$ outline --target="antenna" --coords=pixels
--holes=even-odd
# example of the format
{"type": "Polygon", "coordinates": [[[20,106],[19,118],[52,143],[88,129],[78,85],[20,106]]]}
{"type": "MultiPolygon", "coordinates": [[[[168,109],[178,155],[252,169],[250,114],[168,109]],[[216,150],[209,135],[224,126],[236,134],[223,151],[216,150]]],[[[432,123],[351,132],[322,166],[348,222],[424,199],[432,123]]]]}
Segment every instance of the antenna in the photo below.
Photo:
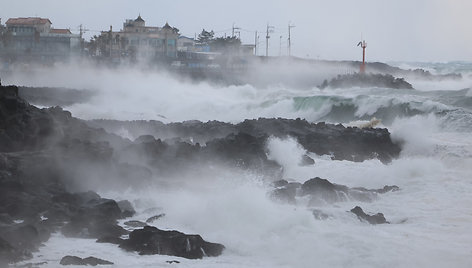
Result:
{"type": "Polygon", "coordinates": [[[270,36],[269,34],[273,32],[274,26],[270,26],[268,22],[267,26],[266,37],[266,57],[268,57],[268,53],[269,43],[270,36]]]}

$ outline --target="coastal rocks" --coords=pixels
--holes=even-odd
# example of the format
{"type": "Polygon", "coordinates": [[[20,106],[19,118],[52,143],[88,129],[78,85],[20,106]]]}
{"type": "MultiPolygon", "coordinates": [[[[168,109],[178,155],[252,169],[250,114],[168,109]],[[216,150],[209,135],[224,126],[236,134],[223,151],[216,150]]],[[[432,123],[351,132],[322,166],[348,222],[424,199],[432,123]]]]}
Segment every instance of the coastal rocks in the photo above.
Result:
{"type": "Polygon", "coordinates": [[[83,103],[91,99],[94,94],[91,90],[81,90],[62,88],[40,87],[19,87],[19,96],[23,98],[32,104],[42,106],[68,106],[79,103],[83,103]]]}
{"type": "Polygon", "coordinates": [[[60,262],[61,265],[89,265],[93,266],[102,265],[113,265],[114,263],[109,261],[93,257],[82,258],[75,256],[68,256],[70,255],[63,257],[60,262]]]}
{"type": "Polygon", "coordinates": [[[208,256],[212,257],[221,255],[222,251],[224,250],[224,246],[220,244],[207,242],[202,239],[200,235],[187,235],[177,231],[166,231],[153,227],[146,226],[142,229],[136,230],[130,233],[128,240],[123,241],[120,246],[122,248],[129,251],[137,251],[141,255],[151,255],[155,254],[176,256],[191,259],[199,259],[208,256]]]}
{"type": "Polygon", "coordinates": [[[10,263],[17,262],[26,259],[31,258],[32,256],[31,252],[30,252],[26,250],[21,250],[14,247],[7,241],[3,239],[0,236],[0,267],[7,267],[7,264],[10,263]]]}
{"type": "Polygon", "coordinates": [[[279,118],[268,119],[260,118],[256,120],[247,120],[237,125],[239,130],[256,137],[266,135],[280,138],[293,137],[309,152],[319,155],[331,155],[332,160],[345,160],[359,162],[370,159],[377,158],[382,162],[387,163],[398,156],[401,150],[399,145],[393,143],[387,129],[362,129],[349,127],[345,127],[340,124],[336,125],[323,123],[310,123],[303,119],[285,119],[279,118]]]}
{"type": "Polygon", "coordinates": [[[130,221],[124,222],[124,225],[128,227],[135,228],[141,228],[147,226],[147,223],[135,220],[130,221]]]}
{"type": "Polygon", "coordinates": [[[106,199],[100,198],[102,199],[95,199],[88,202],[80,207],[78,212],[71,219],[62,229],[62,233],[66,236],[70,237],[93,238],[98,238],[103,236],[116,237],[127,234],[128,232],[116,224],[116,220],[123,217],[122,212],[114,200],[106,199]]]}
{"type": "Polygon", "coordinates": [[[146,223],[152,223],[156,221],[165,216],[165,213],[161,213],[161,214],[156,215],[148,218],[146,221],[146,223]]]}
{"type": "Polygon", "coordinates": [[[30,149],[35,149],[44,147],[47,142],[54,135],[54,124],[52,118],[37,108],[30,105],[26,102],[18,97],[18,88],[15,86],[0,86],[0,152],[9,152],[30,149]]]}
{"type": "Polygon", "coordinates": [[[313,159],[307,155],[303,155],[301,160],[299,164],[301,166],[311,166],[315,164],[315,163],[314,159],[313,159]]]}
{"type": "Polygon", "coordinates": [[[357,216],[361,221],[365,221],[373,225],[380,224],[388,224],[389,222],[387,221],[382,213],[378,213],[374,215],[369,215],[364,212],[361,207],[357,206],[356,207],[350,210],[350,212],[351,212],[357,216]]]}
{"type": "Polygon", "coordinates": [[[125,218],[128,217],[132,217],[136,212],[133,207],[131,203],[127,200],[122,200],[118,202],[117,203],[117,204],[121,211],[121,216],[125,218]]]}
{"type": "Polygon", "coordinates": [[[322,206],[339,202],[343,202],[351,200],[366,202],[370,202],[376,199],[379,194],[383,194],[392,191],[396,191],[400,189],[396,186],[386,186],[381,189],[351,188],[346,186],[332,183],[327,180],[317,177],[309,180],[302,184],[293,182],[290,183],[284,180],[276,181],[274,184],[276,188],[270,192],[270,196],[274,199],[278,201],[294,204],[297,202],[297,198],[308,197],[308,206],[322,206]]]}
{"type": "MultiPolygon", "coordinates": [[[[387,129],[382,129],[346,127],[340,124],[336,125],[323,123],[311,123],[303,119],[263,118],[247,120],[235,125],[223,122],[211,121],[206,123],[195,121],[166,124],[156,121],[131,121],[127,122],[100,120],[88,122],[92,127],[101,127],[111,132],[123,129],[131,133],[143,135],[143,129],[148,131],[148,135],[137,139],[140,143],[135,143],[123,152],[131,154],[127,159],[137,159],[141,162],[160,157],[162,159],[156,163],[165,162],[160,168],[168,168],[169,158],[175,164],[180,159],[200,159],[205,157],[213,160],[221,158],[229,163],[235,163],[242,166],[253,166],[262,159],[264,166],[268,167],[272,164],[265,159],[267,138],[272,136],[280,138],[292,137],[309,152],[319,155],[329,155],[335,160],[344,160],[360,162],[365,160],[377,158],[386,164],[400,155],[401,147],[393,142],[387,129]]],[[[312,161],[305,156],[301,164],[311,165],[312,161]]]]}
{"type": "Polygon", "coordinates": [[[324,89],[328,87],[332,88],[336,88],[369,87],[376,87],[398,89],[413,89],[413,86],[402,78],[396,78],[391,75],[387,74],[370,74],[354,73],[356,74],[339,75],[330,81],[325,80],[322,85],[319,86],[320,89],[324,89]]]}

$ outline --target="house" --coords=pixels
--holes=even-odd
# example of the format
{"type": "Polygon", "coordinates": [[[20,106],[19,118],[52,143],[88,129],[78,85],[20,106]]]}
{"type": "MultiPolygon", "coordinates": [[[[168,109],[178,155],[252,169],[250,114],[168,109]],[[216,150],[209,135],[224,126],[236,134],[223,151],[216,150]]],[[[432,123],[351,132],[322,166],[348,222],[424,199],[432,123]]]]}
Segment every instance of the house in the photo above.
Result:
{"type": "Polygon", "coordinates": [[[11,18],[6,21],[6,28],[2,37],[3,47],[0,52],[0,56],[8,59],[12,61],[37,61],[43,63],[49,63],[57,61],[64,61],[69,60],[71,56],[80,54],[80,37],[71,33],[69,29],[56,29],[52,28],[52,23],[48,18],[30,17],[26,18],[11,18]]]}
{"type": "Polygon", "coordinates": [[[184,36],[179,36],[177,42],[177,50],[180,51],[190,52],[195,50],[196,41],[192,38],[191,38],[184,36]]]}
{"type": "Polygon", "coordinates": [[[178,30],[172,27],[167,23],[162,27],[154,27],[146,26],[145,20],[139,15],[135,20],[129,19],[124,22],[122,30],[114,32],[111,26],[109,31],[103,31],[98,38],[100,56],[105,57],[109,57],[114,61],[119,61],[124,58],[128,58],[132,60],[147,61],[151,61],[170,58],[175,58],[177,55],[177,42],[179,35],[178,30]]]}

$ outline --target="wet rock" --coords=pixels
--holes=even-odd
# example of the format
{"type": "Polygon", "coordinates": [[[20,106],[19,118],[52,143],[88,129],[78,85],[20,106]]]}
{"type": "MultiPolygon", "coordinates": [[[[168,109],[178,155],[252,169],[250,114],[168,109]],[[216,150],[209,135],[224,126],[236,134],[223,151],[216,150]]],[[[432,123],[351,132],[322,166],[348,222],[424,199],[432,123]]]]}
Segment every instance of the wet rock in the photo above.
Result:
{"type": "Polygon", "coordinates": [[[115,236],[103,236],[96,240],[97,243],[107,243],[119,245],[125,240],[115,236]]]}
{"type": "Polygon", "coordinates": [[[63,265],[87,265],[82,258],[75,256],[65,256],[61,259],[60,264],[63,265]]]}
{"type": "Polygon", "coordinates": [[[387,74],[365,74],[357,73],[355,74],[339,75],[335,78],[334,78],[329,82],[323,84],[318,88],[323,89],[328,87],[335,88],[341,88],[364,87],[379,87],[397,89],[413,89],[413,86],[402,78],[396,78],[391,75],[387,74]]]}
{"type": "Polygon", "coordinates": [[[292,204],[296,204],[296,198],[299,188],[300,190],[301,185],[300,183],[292,182],[288,183],[288,181],[285,185],[274,190],[270,193],[271,198],[275,200],[292,204]]]}
{"type": "Polygon", "coordinates": [[[143,255],[151,255],[155,254],[176,256],[191,259],[199,259],[205,256],[219,256],[224,249],[224,245],[204,241],[199,235],[187,235],[177,231],[165,231],[152,227],[147,226],[142,229],[131,232],[128,240],[126,240],[119,246],[122,248],[129,251],[136,251],[143,255]]]}
{"type": "Polygon", "coordinates": [[[31,258],[32,256],[31,252],[27,250],[20,250],[11,245],[9,242],[0,237],[0,267],[7,267],[7,263],[17,262],[22,260],[31,258]]]}
{"type": "Polygon", "coordinates": [[[23,98],[32,104],[36,105],[49,107],[52,106],[70,106],[77,103],[83,103],[87,101],[94,95],[93,91],[81,89],[83,90],[64,88],[38,87],[19,87],[19,96],[23,98]]]}
{"type": "Polygon", "coordinates": [[[284,180],[278,181],[275,185],[282,185],[271,191],[269,195],[275,200],[295,204],[298,197],[308,197],[309,199],[308,206],[321,206],[338,202],[342,202],[350,200],[355,200],[365,202],[370,202],[376,199],[379,194],[383,194],[392,191],[400,190],[398,186],[386,186],[381,189],[368,189],[360,187],[350,188],[344,185],[334,184],[327,180],[317,177],[309,180],[302,184],[295,182],[289,182],[284,180]]]}
{"type": "Polygon", "coordinates": [[[301,195],[311,195],[310,205],[319,205],[325,203],[333,203],[338,202],[347,201],[347,195],[348,187],[340,185],[333,184],[327,180],[317,177],[307,181],[302,185],[301,190],[301,195]]]}
{"type": "Polygon", "coordinates": [[[109,261],[93,257],[88,257],[83,259],[86,264],[89,265],[95,266],[98,265],[113,265],[114,263],[109,261]]]}
{"type": "Polygon", "coordinates": [[[127,200],[123,200],[118,202],[117,203],[117,204],[121,211],[122,215],[122,217],[132,217],[136,212],[133,207],[131,203],[127,200]]]}
{"type": "Polygon", "coordinates": [[[282,180],[278,180],[273,182],[272,185],[272,186],[277,188],[278,187],[283,187],[287,185],[288,183],[288,181],[283,179],[282,180]]]}
{"type": "Polygon", "coordinates": [[[115,237],[119,237],[128,234],[128,231],[127,231],[115,223],[108,220],[89,218],[75,217],[70,222],[63,226],[61,230],[63,235],[67,237],[90,238],[99,238],[104,236],[115,237]]]}
{"type": "Polygon", "coordinates": [[[301,166],[310,166],[315,164],[315,160],[312,159],[312,158],[307,155],[303,155],[301,160],[299,164],[301,166]]]}
{"type": "Polygon", "coordinates": [[[63,265],[89,265],[93,266],[102,265],[113,265],[113,263],[109,261],[93,257],[82,258],[75,256],[66,256],[61,259],[60,264],[63,265]]]}
{"type": "Polygon", "coordinates": [[[101,198],[102,199],[93,199],[81,206],[78,211],[62,229],[62,233],[66,236],[70,237],[93,238],[97,238],[105,236],[119,237],[128,233],[125,229],[117,225],[116,220],[122,217],[122,212],[118,205],[114,200],[101,198]]]}
{"type": "Polygon", "coordinates": [[[9,244],[18,249],[33,250],[41,244],[42,240],[40,234],[35,226],[28,224],[25,225],[20,224],[14,225],[6,228],[2,228],[0,234],[2,238],[9,242],[9,244]]]}
{"type": "MultiPolygon", "coordinates": [[[[124,226],[125,225],[129,227],[137,228],[141,228],[147,226],[147,223],[141,222],[142,221],[133,220],[131,221],[124,222],[124,226]]],[[[152,222],[151,220],[150,222],[152,222]]]]}
{"type": "Polygon", "coordinates": [[[357,206],[355,208],[351,209],[351,212],[355,214],[361,221],[365,221],[373,225],[378,224],[386,224],[390,223],[387,221],[382,213],[378,213],[374,215],[369,215],[364,212],[361,207],[357,206]]]}
{"type": "Polygon", "coordinates": [[[399,191],[401,189],[397,186],[393,185],[394,186],[385,186],[381,189],[376,190],[376,192],[383,194],[383,193],[399,191]]]}
{"type": "Polygon", "coordinates": [[[143,135],[139,136],[139,137],[135,139],[135,143],[151,143],[156,141],[157,140],[153,137],[155,136],[149,135],[143,135]]]}
{"type": "Polygon", "coordinates": [[[165,216],[165,213],[162,213],[151,217],[146,220],[146,223],[152,223],[156,221],[165,216]]]}

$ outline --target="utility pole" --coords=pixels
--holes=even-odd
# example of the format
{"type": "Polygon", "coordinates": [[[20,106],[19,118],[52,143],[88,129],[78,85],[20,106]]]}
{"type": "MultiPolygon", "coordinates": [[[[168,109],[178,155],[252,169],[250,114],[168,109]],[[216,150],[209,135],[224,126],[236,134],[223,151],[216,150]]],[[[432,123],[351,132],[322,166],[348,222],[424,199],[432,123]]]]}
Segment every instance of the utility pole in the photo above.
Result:
{"type": "Polygon", "coordinates": [[[291,24],[289,21],[288,28],[288,55],[290,58],[291,54],[291,29],[295,27],[295,25],[291,25],[291,24]]]}
{"type": "Polygon", "coordinates": [[[279,57],[281,57],[282,53],[282,36],[280,36],[279,49],[279,57]]]}
{"type": "Polygon", "coordinates": [[[254,51],[254,55],[257,56],[258,42],[258,34],[256,30],[255,32],[255,42],[254,51]]]}
{"type": "Polygon", "coordinates": [[[234,36],[235,33],[235,30],[239,30],[242,28],[236,27],[235,28],[235,23],[233,23],[232,30],[232,36],[234,39],[235,34],[234,36]]]}
{"type": "Polygon", "coordinates": [[[268,57],[269,41],[270,37],[269,33],[273,32],[274,27],[269,25],[270,24],[267,24],[266,39],[266,57],[268,57]]]}
{"type": "Polygon", "coordinates": [[[81,24],[79,26],[80,45],[81,51],[82,54],[84,47],[84,43],[83,34],[87,31],[89,30],[87,29],[81,24]]]}

